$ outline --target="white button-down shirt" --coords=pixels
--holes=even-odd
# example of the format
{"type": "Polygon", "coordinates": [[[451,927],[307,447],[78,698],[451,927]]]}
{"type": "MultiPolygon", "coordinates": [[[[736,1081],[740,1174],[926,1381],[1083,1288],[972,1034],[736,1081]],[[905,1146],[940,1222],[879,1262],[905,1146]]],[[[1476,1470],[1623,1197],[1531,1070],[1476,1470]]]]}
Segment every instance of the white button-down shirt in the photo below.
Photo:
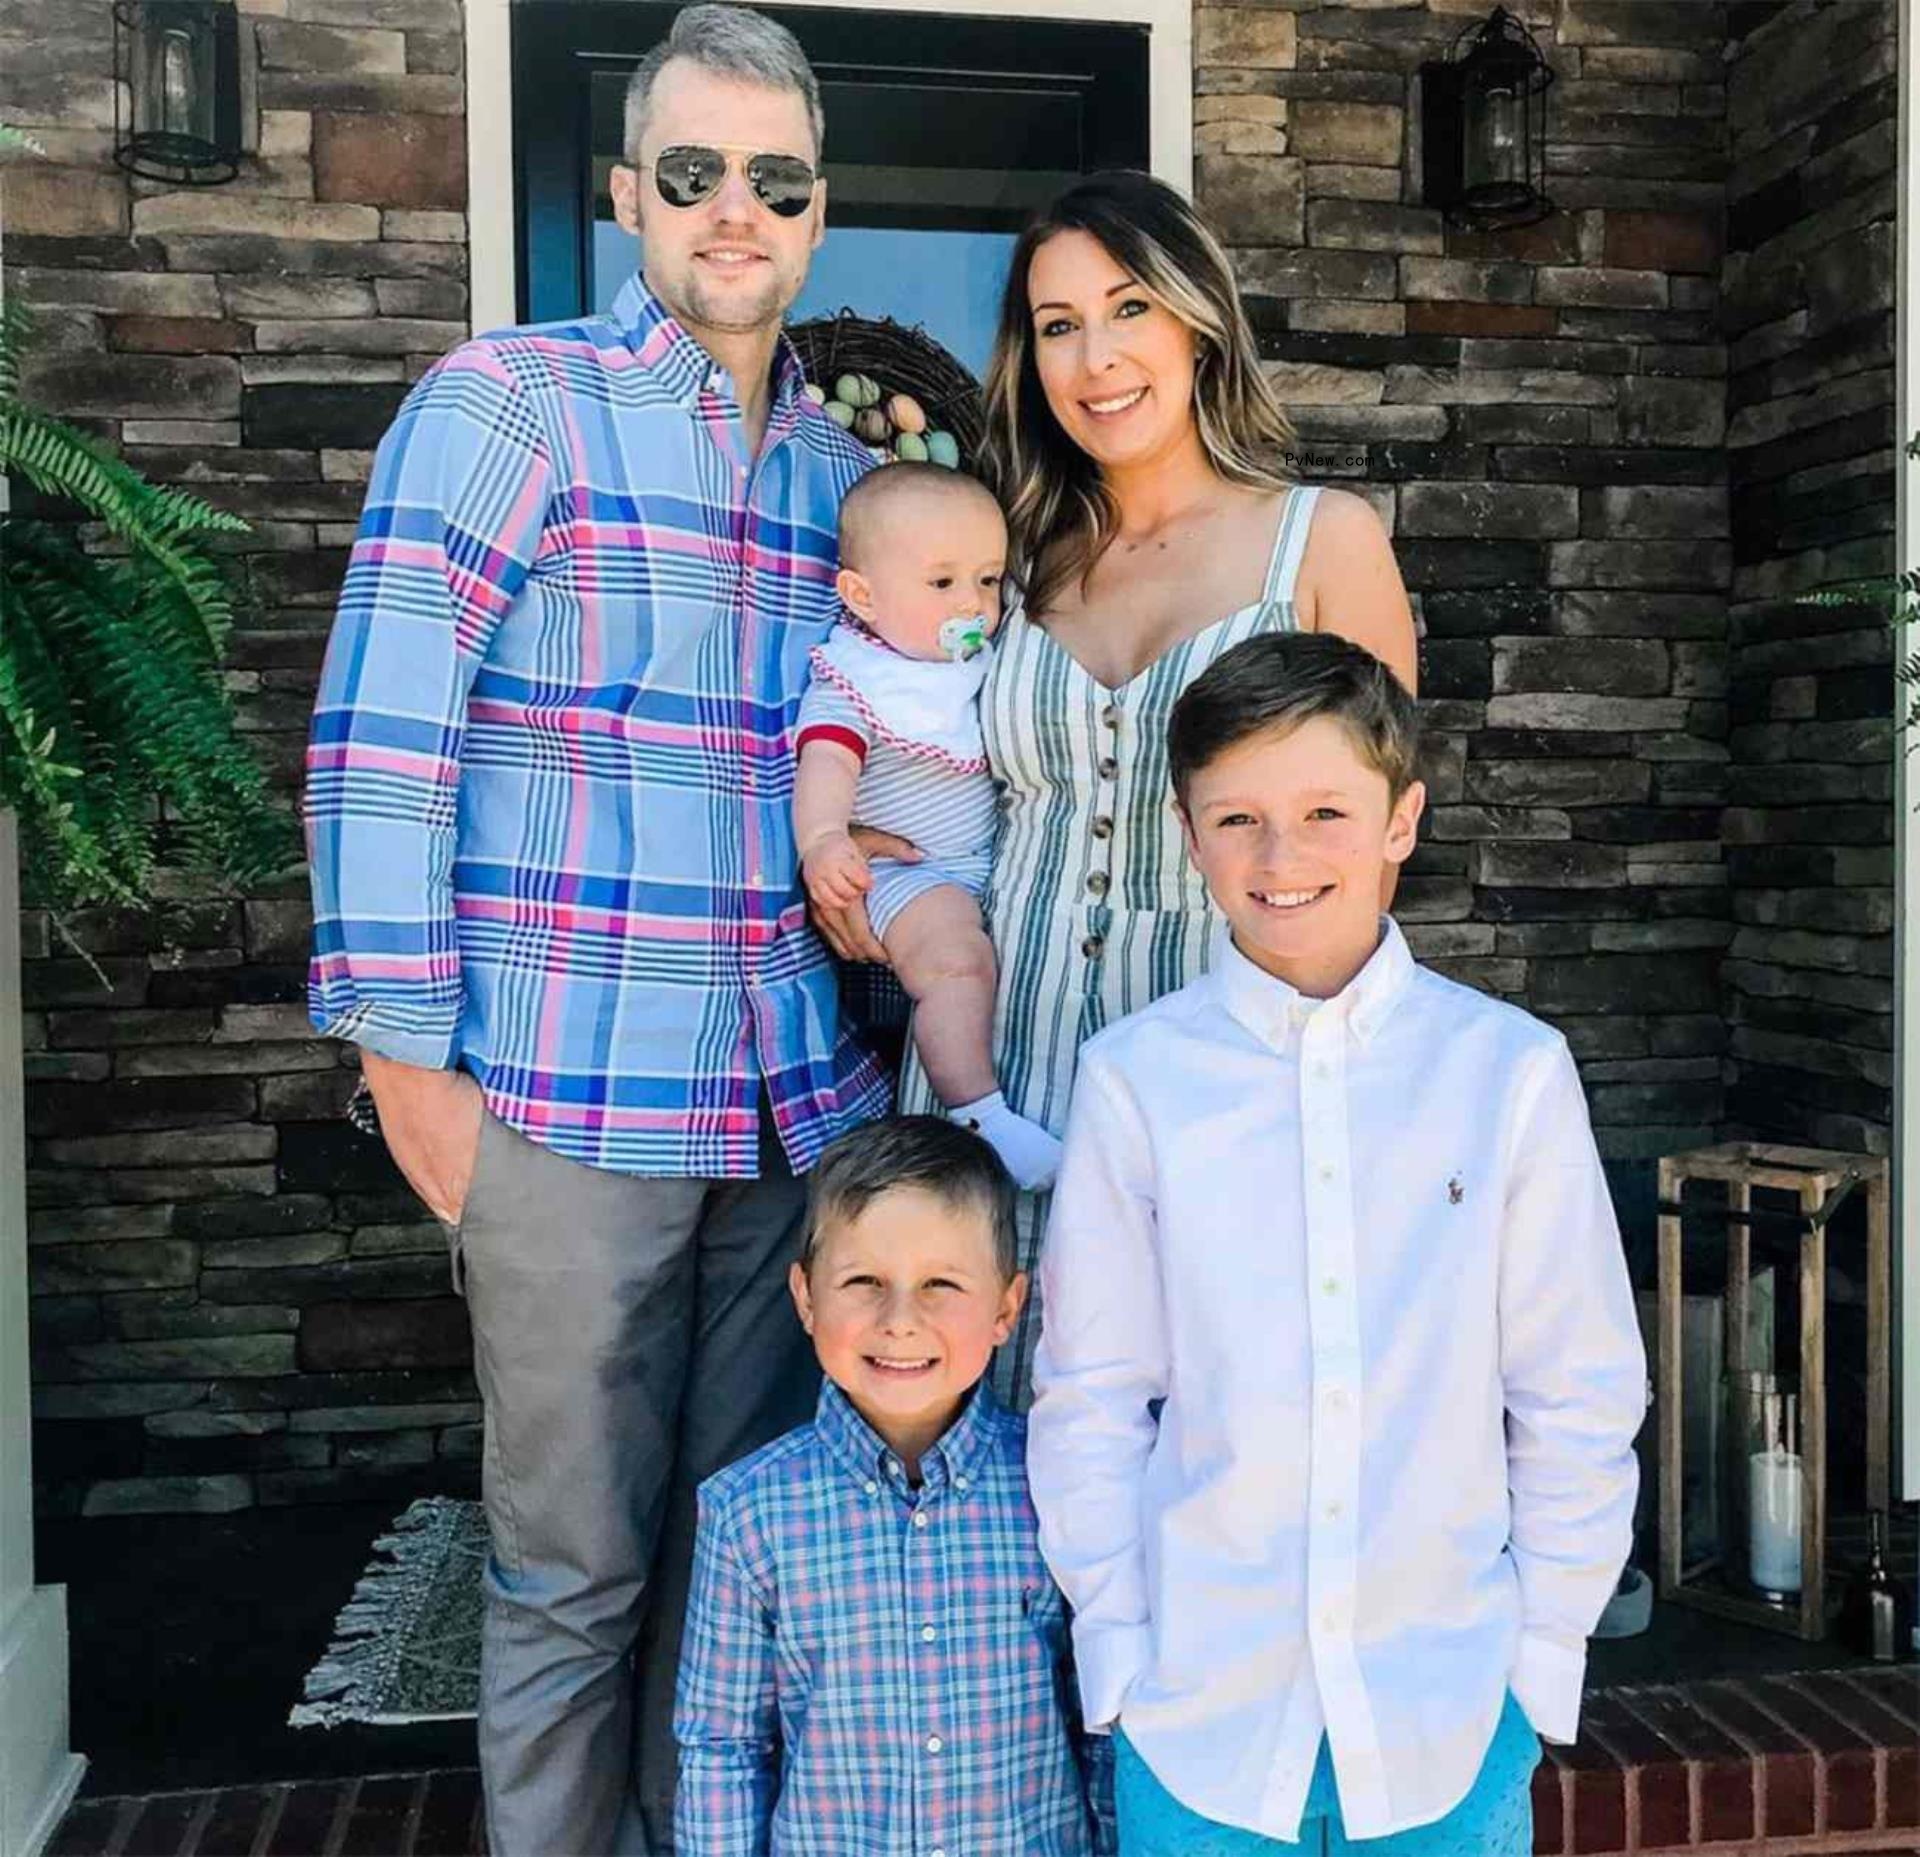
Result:
{"type": "Polygon", "coordinates": [[[1646,1370],[1624,1260],[1578,1077],[1563,1038],[1525,1013],[1417,967],[1390,921],[1369,964],[1335,999],[1314,1002],[1261,971],[1223,939],[1210,974],[1110,1028],[1084,1046],[1047,1236],[1028,1462],[1044,1552],[1071,1604],[1086,1720],[1117,1720],[1169,1791],[1203,1816],[1293,1841],[1323,1732],[1329,1740],[1348,1834],[1370,1839],[1443,1817],[1472,1786],[1510,1686],[1540,1734],[1574,1739],[1589,1634],[1628,1550],[1646,1370]]]}

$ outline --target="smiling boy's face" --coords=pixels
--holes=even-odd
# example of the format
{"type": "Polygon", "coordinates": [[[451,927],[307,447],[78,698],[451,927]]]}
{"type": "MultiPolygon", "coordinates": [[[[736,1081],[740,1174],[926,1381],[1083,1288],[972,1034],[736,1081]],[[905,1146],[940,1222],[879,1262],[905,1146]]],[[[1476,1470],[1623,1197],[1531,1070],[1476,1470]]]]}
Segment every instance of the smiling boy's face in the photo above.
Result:
{"type": "Polygon", "coordinates": [[[1253,963],[1311,997],[1330,997],[1347,984],[1377,948],[1384,871],[1411,855],[1425,795],[1418,781],[1394,800],[1386,776],[1363,759],[1351,731],[1337,719],[1323,714],[1289,729],[1255,734],[1217,755],[1190,776],[1182,810],[1189,852],[1231,928],[1236,946],[1253,963]]]}
{"type": "Polygon", "coordinates": [[[950,1425],[999,1344],[1009,1336],[1025,1297],[1025,1276],[1002,1280],[987,1208],[957,1204],[917,1186],[900,1186],[878,1195],[855,1218],[837,1221],[822,1232],[809,1268],[796,1263],[789,1277],[795,1304],[824,1370],[872,1427],[911,1467],[950,1425]]]}

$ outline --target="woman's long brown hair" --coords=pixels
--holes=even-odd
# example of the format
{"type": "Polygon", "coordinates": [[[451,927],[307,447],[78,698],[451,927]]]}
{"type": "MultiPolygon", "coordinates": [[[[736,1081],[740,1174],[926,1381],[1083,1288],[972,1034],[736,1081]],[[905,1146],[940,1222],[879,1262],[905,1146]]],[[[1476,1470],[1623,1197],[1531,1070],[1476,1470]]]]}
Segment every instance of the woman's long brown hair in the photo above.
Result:
{"type": "Polygon", "coordinates": [[[1095,463],[1062,431],[1047,402],[1036,368],[1028,276],[1035,255],[1050,238],[1070,229],[1090,234],[1141,287],[1192,330],[1196,339],[1193,409],[1200,442],[1214,470],[1228,482],[1278,491],[1290,482],[1267,455],[1290,444],[1291,428],[1259,367],[1256,345],[1224,250],[1188,201],[1164,182],[1142,172],[1116,171],[1089,176],[1060,196],[1022,235],[1012,256],[985,393],[987,430],[981,469],[1008,515],[1012,569],[1023,585],[1028,614],[1043,614],[1063,587],[1085,578],[1114,537],[1118,511],[1095,463]]]}

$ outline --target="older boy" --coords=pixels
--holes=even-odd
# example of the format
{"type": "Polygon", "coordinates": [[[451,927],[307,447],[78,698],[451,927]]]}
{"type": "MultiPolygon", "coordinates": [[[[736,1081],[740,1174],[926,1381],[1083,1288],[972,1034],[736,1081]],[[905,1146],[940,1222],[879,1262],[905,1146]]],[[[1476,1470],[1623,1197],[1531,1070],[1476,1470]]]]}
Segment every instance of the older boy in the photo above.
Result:
{"type": "Polygon", "coordinates": [[[1186,691],[1170,723],[1170,763],[1189,848],[1226,923],[1211,973],[1098,1036],[1084,1050],[1048,1238],[1029,1464],[1046,1557],[1069,1597],[1087,1722],[1114,1726],[1122,1857],[1344,1850],[1357,1839],[1372,1857],[1447,1851],[1525,1857],[1535,1736],[1575,1737],[1587,1637],[1627,1550],[1645,1370],[1617,1232],[1573,1063],[1561,1036],[1522,1012],[1420,969],[1378,907],[1383,873],[1413,850],[1421,804],[1412,702],[1381,663],[1336,636],[1273,634],[1228,652],[1186,691]]]}
{"type": "Polygon", "coordinates": [[[911,1117],[869,1127],[835,1143],[812,1174],[806,1251],[791,1269],[791,1293],[826,1376],[815,1420],[704,1483],[676,1720],[681,1757],[676,1857],[860,1857],[876,1852],[988,1857],[1084,1857],[1091,1839],[1068,1716],[1067,1629],[1063,1602],[1040,1557],[1024,1474],[1024,1421],[1000,1408],[983,1376],[992,1350],[1012,1331],[1027,1285],[1013,1263],[1015,1190],[1005,1169],[981,1137],[936,1117],[911,1117]]]}

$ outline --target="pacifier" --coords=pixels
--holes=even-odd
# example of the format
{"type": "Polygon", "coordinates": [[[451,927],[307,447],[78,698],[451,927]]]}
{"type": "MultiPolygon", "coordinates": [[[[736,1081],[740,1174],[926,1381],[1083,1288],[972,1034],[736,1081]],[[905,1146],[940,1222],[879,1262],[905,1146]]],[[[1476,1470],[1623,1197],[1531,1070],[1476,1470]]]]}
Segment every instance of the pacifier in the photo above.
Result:
{"type": "Polygon", "coordinates": [[[936,641],[941,650],[954,662],[965,662],[986,648],[989,635],[988,621],[983,614],[947,618],[938,629],[936,641]]]}

